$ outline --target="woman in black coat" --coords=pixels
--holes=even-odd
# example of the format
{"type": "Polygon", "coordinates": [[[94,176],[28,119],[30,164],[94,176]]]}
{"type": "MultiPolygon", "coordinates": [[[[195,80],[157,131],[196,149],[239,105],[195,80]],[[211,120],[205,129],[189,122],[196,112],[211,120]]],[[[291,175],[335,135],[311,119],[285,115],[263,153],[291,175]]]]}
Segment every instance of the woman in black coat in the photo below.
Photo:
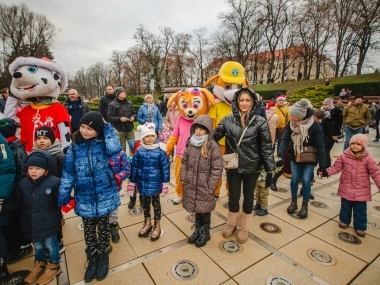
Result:
{"type": "Polygon", "coordinates": [[[227,225],[223,231],[222,236],[229,239],[239,222],[238,241],[242,243],[246,242],[248,237],[248,231],[251,221],[252,215],[254,187],[263,167],[268,174],[267,179],[268,188],[271,183],[272,173],[275,166],[274,162],[271,137],[267,121],[263,117],[254,115],[258,104],[258,100],[254,91],[248,88],[241,88],[236,92],[232,101],[232,114],[224,117],[214,131],[214,140],[217,141],[224,137],[226,138],[226,154],[237,153],[239,161],[237,169],[227,169],[226,171],[229,190],[229,208],[227,225]],[[241,182],[243,182],[243,193],[244,197],[243,206],[239,221],[239,203],[241,191],[241,182]],[[247,130],[242,139],[239,148],[236,147],[243,131],[247,126],[247,130]]]}
{"type": "Polygon", "coordinates": [[[311,186],[311,180],[314,169],[317,163],[319,162],[319,168],[318,172],[326,173],[326,159],[322,129],[319,123],[313,120],[313,110],[309,108],[310,102],[306,99],[302,99],[293,106],[290,111],[290,121],[285,128],[285,133],[281,142],[278,155],[279,159],[277,166],[281,167],[286,148],[288,145],[288,152],[291,165],[292,176],[291,179],[291,189],[292,201],[287,210],[288,213],[292,214],[298,209],[297,202],[298,183],[300,179],[302,180],[303,194],[303,200],[302,207],[298,215],[301,218],[306,218],[308,214],[308,203],[310,198],[311,186]],[[316,154],[317,158],[315,162],[304,162],[300,161],[301,153],[306,153],[309,148],[307,147],[314,147],[316,150],[316,154]]]}

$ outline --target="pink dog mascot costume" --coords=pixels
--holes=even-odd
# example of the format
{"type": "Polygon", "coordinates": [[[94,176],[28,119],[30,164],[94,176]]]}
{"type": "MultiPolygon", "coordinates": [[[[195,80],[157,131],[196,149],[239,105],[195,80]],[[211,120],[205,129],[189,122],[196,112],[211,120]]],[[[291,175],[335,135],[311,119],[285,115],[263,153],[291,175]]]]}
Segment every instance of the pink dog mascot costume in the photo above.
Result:
{"type": "Polygon", "coordinates": [[[67,75],[61,66],[47,58],[21,57],[17,57],[8,68],[12,76],[12,82],[10,87],[10,91],[13,96],[9,96],[5,109],[5,117],[20,121],[21,127],[20,141],[24,144],[27,152],[31,152],[35,138],[34,137],[35,129],[42,126],[48,126],[53,128],[55,133],[55,137],[60,140],[61,148],[65,151],[70,143],[70,117],[64,106],[56,100],[60,93],[67,87],[68,83],[67,75]],[[30,102],[30,104],[19,110],[20,100],[30,102]]]}

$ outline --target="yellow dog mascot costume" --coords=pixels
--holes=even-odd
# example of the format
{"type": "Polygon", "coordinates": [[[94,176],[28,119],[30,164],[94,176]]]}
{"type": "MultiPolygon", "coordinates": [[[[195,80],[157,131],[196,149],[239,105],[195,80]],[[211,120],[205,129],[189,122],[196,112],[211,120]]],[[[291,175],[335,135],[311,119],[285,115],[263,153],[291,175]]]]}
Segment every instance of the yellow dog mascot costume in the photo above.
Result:
{"type": "MultiPolygon", "coordinates": [[[[218,74],[208,79],[204,86],[206,87],[214,81],[213,93],[217,99],[215,105],[211,106],[208,115],[212,118],[213,124],[213,128],[215,128],[223,118],[227,115],[231,114],[231,103],[234,95],[236,91],[242,87],[249,87],[249,82],[245,76],[245,71],[242,65],[238,62],[228,61],[223,64],[220,69],[218,74]]],[[[222,154],[225,154],[225,138],[218,141],[220,148],[222,154]]],[[[220,196],[220,191],[222,184],[222,178],[220,178],[217,187],[215,191],[215,196],[218,197],[220,196]]],[[[228,185],[226,182],[226,188],[228,192],[228,185]]]]}
{"type": "Polygon", "coordinates": [[[70,143],[70,117],[64,106],[57,101],[58,95],[68,86],[68,79],[66,73],[62,67],[48,58],[18,57],[9,65],[9,71],[12,76],[12,82],[10,87],[10,91],[12,95],[8,98],[4,113],[5,117],[20,121],[21,127],[20,141],[24,144],[27,152],[31,152],[33,147],[35,130],[42,126],[50,126],[54,131],[55,137],[60,140],[61,148],[65,151],[68,147],[70,143]],[[21,109],[19,107],[20,100],[32,103],[21,109]]]}
{"type": "Polygon", "coordinates": [[[176,190],[177,197],[173,199],[173,202],[177,204],[182,201],[182,184],[180,178],[180,171],[182,159],[182,155],[186,147],[186,143],[190,135],[190,129],[193,122],[199,115],[207,114],[210,105],[215,105],[215,100],[213,94],[204,88],[189,88],[187,89],[182,89],[172,96],[170,98],[168,102],[168,108],[173,107],[178,109],[180,116],[176,122],[172,133],[167,143],[167,150],[166,152],[169,156],[175,145],[176,145],[175,169],[176,190]]]}

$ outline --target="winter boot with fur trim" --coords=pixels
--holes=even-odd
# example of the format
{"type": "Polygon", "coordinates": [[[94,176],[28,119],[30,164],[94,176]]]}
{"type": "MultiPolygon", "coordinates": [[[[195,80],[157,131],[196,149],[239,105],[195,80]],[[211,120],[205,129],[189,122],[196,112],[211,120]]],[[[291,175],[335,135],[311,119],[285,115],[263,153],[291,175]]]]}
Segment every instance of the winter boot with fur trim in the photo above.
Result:
{"type": "Polygon", "coordinates": [[[222,232],[222,236],[225,238],[230,238],[235,230],[238,223],[239,217],[239,212],[234,213],[229,211],[228,214],[228,218],[227,223],[225,227],[222,232]]]}

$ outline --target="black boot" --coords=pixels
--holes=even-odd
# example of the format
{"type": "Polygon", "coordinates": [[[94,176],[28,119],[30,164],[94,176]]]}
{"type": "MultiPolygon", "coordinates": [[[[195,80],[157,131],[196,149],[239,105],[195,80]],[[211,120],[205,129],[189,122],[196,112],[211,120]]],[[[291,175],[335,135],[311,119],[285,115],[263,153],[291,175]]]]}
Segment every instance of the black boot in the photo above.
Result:
{"type": "Polygon", "coordinates": [[[308,215],[308,202],[310,201],[303,200],[301,210],[299,212],[298,216],[301,218],[306,218],[308,215]]]}
{"type": "Polygon", "coordinates": [[[271,187],[270,185],[270,189],[274,191],[278,191],[276,184],[276,182],[272,182],[271,187]]]}
{"type": "Polygon", "coordinates": [[[202,224],[199,231],[199,236],[195,243],[196,246],[198,247],[202,247],[206,245],[207,241],[209,241],[211,237],[210,236],[210,224],[202,224]]]}
{"type": "Polygon", "coordinates": [[[85,273],[84,279],[86,283],[90,282],[95,278],[97,270],[98,264],[98,253],[96,249],[94,252],[90,253],[86,250],[87,256],[87,263],[88,261],[87,267],[85,273]]]}
{"type": "Polygon", "coordinates": [[[290,205],[287,209],[287,212],[291,214],[292,214],[298,209],[297,202],[297,196],[293,197],[292,196],[292,201],[290,205]]]}
{"type": "Polygon", "coordinates": [[[257,203],[255,203],[257,204],[253,206],[253,211],[258,211],[262,209],[261,206],[261,204],[257,203]]]}
{"type": "Polygon", "coordinates": [[[119,242],[120,238],[119,233],[118,234],[119,227],[118,223],[114,224],[110,224],[111,232],[111,239],[113,243],[115,243],[119,242]]]}
{"type": "Polygon", "coordinates": [[[133,196],[130,197],[130,202],[128,204],[128,208],[130,209],[134,208],[136,201],[136,192],[134,192],[133,196]]]}
{"type": "Polygon", "coordinates": [[[108,274],[109,260],[109,249],[107,248],[99,248],[99,252],[98,265],[97,269],[96,276],[97,281],[100,281],[106,278],[108,274]]]}
{"type": "Polygon", "coordinates": [[[9,274],[6,263],[3,258],[0,258],[0,281],[4,280],[9,274]]]}
{"type": "Polygon", "coordinates": [[[196,219],[194,224],[192,228],[194,230],[193,234],[189,237],[188,242],[190,244],[194,244],[196,241],[198,239],[201,225],[201,221],[200,220],[197,216],[197,213],[196,215],[196,219]]]}

